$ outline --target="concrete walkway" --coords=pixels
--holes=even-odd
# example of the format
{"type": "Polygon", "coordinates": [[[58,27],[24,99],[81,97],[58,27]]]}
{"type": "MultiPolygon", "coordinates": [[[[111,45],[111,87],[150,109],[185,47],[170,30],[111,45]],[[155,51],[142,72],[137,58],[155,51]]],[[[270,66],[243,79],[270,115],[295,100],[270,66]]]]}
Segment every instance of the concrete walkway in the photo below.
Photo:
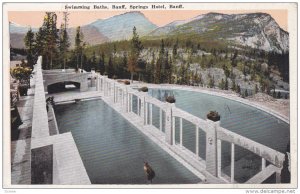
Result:
{"type": "Polygon", "coordinates": [[[30,141],[31,135],[32,120],[33,110],[33,102],[34,86],[33,83],[28,91],[28,96],[21,96],[19,101],[17,104],[18,110],[23,124],[19,126],[19,133],[18,140],[11,142],[11,184],[31,184],[31,139],[30,141]]]}

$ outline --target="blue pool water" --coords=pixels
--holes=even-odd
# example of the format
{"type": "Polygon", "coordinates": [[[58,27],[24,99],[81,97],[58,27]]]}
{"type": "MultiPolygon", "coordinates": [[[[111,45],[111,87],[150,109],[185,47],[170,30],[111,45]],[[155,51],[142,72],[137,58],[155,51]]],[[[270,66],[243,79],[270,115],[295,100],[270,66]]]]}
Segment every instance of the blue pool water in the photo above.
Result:
{"type": "MultiPolygon", "coordinates": [[[[250,106],[231,100],[225,98],[202,93],[182,90],[172,90],[150,89],[148,94],[164,102],[166,96],[171,95],[176,98],[175,106],[205,120],[208,112],[212,110],[218,112],[221,116],[220,125],[229,130],[253,140],[283,153],[285,153],[288,144],[290,140],[290,125],[265,112],[250,106]]],[[[235,149],[236,172],[235,177],[240,182],[244,182],[261,170],[261,158],[246,150],[237,146],[235,149]]],[[[195,153],[195,126],[188,122],[183,122],[183,145],[191,151],[195,153]]],[[[231,154],[230,149],[230,144],[226,142],[222,142],[222,169],[225,174],[230,175],[230,158],[231,154]]],[[[205,160],[205,133],[200,130],[199,139],[199,156],[205,160]]],[[[176,119],[176,141],[179,142],[179,119],[176,119]]],[[[154,116],[159,113],[154,112],[154,116]]],[[[158,122],[157,120],[153,122],[158,122]]]]}
{"type": "Polygon", "coordinates": [[[101,100],[94,100],[92,101],[86,101],[74,104],[57,105],[55,109],[59,132],[62,133],[71,131],[89,177],[93,184],[148,184],[143,169],[143,162],[147,161],[155,171],[156,175],[152,184],[190,184],[202,182],[201,180],[183,166],[176,160],[154,143],[126,120],[118,113],[101,100]]]}

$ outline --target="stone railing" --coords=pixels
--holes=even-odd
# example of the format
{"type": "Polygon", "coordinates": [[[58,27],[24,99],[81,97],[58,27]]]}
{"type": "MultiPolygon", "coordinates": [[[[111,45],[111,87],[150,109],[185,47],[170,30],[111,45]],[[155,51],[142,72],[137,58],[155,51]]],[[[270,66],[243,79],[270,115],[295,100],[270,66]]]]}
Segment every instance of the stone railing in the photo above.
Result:
{"type": "Polygon", "coordinates": [[[211,175],[221,179],[228,183],[232,183],[236,182],[234,177],[235,173],[235,147],[240,147],[247,150],[260,157],[262,162],[261,171],[248,180],[246,183],[254,183],[258,184],[263,182],[275,173],[276,175],[276,182],[280,182],[280,175],[285,157],[285,155],[266,146],[230,131],[224,128],[220,127],[220,121],[214,122],[210,120],[204,120],[195,116],[176,107],[175,104],[172,104],[158,100],[150,96],[146,93],[135,90],[128,85],[120,83],[115,80],[110,79],[105,76],[98,75],[97,82],[97,90],[103,93],[104,97],[112,97],[114,104],[119,104],[124,112],[136,114],[145,126],[151,125],[156,128],[164,135],[165,141],[167,144],[175,147],[183,148],[187,153],[197,159],[205,162],[205,170],[211,175]],[[183,120],[192,124],[195,126],[195,151],[193,152],[184,147],[183,142],[183,129],[183,120]],[[230,177],[223,173],[221,167],[222,151],[222,142],[228,142],[231,146],[231,154],[230,177]],[[204,161],[199,155],[199,130],[202,130],[205,134],[205,141],[206,148],[204,161]],[[158,128],[153,125],[153,108],[154,106],[159,109],[159,124],[158,128]],[[179,142],[175,142],[175,134],[176,130],[175,119],[179,119],[179,142]],[[133,111],[133,107],[137,107],[135,111],[133,111]],[[267,162],[269,163],[267,167],[267,162]]]}

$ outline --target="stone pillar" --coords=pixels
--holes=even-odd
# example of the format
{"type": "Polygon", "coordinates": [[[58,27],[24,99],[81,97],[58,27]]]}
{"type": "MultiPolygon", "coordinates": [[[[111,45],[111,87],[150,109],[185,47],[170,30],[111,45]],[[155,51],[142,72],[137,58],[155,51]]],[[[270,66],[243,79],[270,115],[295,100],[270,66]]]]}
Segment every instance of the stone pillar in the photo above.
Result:
{"type": "Polygon", "coordinates": [[[175,104],[173,103],[167,103],[168,107],[166,109],[165,126],[165,139],[168,144],[173,145],[174,141],[173,143],[173,134],[172,121],[173,117],[172,112],[172,108],[175,108],[175,104]]]}
{"type": "Polygon", "coordinates": [[[218,167],[217,154],[217,129],[220,125],[220,121],[214,121],[207,119],[208,128],[206,134],[206,170],[214,176],[218,176],[217,172],[218,167]]]}
{"type": "Polygon", "coordinates": [[[96,91],[100,91],[100,77],[99,79],[100,74],[96,74],[96,91]]]}

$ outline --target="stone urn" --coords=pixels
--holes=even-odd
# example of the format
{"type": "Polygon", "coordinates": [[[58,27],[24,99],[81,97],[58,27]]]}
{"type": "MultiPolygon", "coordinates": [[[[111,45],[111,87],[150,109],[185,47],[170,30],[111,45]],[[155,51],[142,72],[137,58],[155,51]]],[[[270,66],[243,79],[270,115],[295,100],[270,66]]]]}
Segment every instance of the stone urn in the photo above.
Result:
{"type": "Polygon", "coordinates": [[[138,91],[143,92],[148,92],[148,87],[142,87],[138,89],[138,91]]]}
{"type": "Polygon", "coordinates": [[[220,116],[218,112],[214,111],[210,111],[207,115],[207,119],[208,119],[215,122],[219,121],[221,117],[220,116]]]}
{"type": "Polygon", "coordinates": [[[174,96],[170,96],[166,97],[166,102],[171,103],[171,104],[176,102],[176,100],[174,96]]]}

